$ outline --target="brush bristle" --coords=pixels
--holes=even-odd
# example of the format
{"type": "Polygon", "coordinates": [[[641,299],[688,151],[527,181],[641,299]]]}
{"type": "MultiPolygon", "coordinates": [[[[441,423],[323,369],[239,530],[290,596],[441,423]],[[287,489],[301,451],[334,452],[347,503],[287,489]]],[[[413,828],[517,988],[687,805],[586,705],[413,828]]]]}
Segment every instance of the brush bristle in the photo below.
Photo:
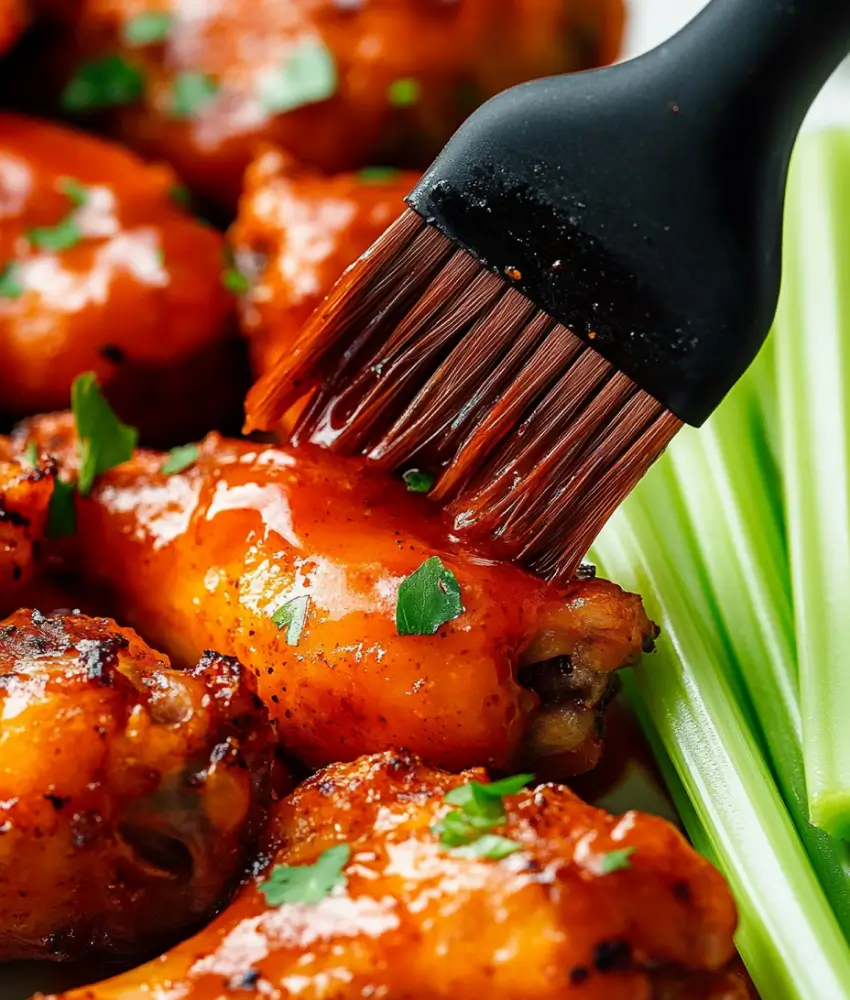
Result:
{"type": "Polygon", "coordinates": [[[681,421],[571,332],[533,304],[525,295],[408,210],[346,274],[306,327],[294,348],[248,394],[246,430],[272,430],[300,397],[312,394],[291,436],[296,443],[310,441],[347,454],[363,454],[385,469],[426,468],[439,476],[430,496],[445,505],[462,536],[489,539],[497,556],[519,562],[549,579],[570,577],[603,525],[682,426],[681,421]]]}

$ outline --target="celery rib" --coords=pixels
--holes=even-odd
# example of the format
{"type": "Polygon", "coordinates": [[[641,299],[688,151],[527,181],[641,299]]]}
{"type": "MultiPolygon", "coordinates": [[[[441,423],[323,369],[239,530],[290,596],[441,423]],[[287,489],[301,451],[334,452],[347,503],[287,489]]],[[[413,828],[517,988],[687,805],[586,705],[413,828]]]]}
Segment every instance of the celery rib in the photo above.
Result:
{"type": "Polygon", "coordinates": [[[759,991],[771,1000],[805,1000],[847,997],[850,981],[850,952],[740,705],[723,665],[728,650],[712,624],[709,601],[701,591],[692,591],[678,571],[679,561],[693,565],[673,522],[658,519],[658,504],[670,503],[665,477],[654,477],[655,490],[644,488],[612,519],[594,549],[606,573],[643,595],[665,630],[658,654],[635,669],[635,686],[691,803],[682,812],[697,834],[705,836],[736,897],[741,917],[738,945],[759,991]],[[663,536],[654,524],[665,523],[663,536]]]}
{"type": "Polygon", "coordinates": [[[850,837],[850,729],[846,720],[850,703],[850,269],[850,133],[830,132],[808,138],[794,165],[786,218],[785,273],[782,298],[775,331],[782,459],[800,674],[803,744],[811,822],[836,836],[850,837]]]}

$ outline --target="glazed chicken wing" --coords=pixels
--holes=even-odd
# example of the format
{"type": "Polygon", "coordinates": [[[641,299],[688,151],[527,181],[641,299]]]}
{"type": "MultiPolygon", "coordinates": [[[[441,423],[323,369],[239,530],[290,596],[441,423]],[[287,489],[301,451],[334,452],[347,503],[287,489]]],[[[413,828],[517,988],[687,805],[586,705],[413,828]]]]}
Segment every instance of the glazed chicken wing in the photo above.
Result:
{"type": "Polygon", "coordinates": [[[303,167],[282,151],[268,146],[255,159],[247,170],[237,218],[228,235],[237,267],[250,285],[240,301],[242,330],[249,339],[253,369],[257,377],[270,369],[284,352],[290,349],[304,323],[341,275],[404,210],[404,198],[419,179],[416,173],[379,168],[329,177],[303,167]]]}
{"type": "Polygon", "coordinates": [[[268,806],[276,735],[256,695],[252,676],[231,659],[208,652],[193,670],[177,672],[134,633],[110,620],[72,614],[48,617],[23,609],[0,623],[0,960],[27,958],[90,958],[93,953],[147,952],[198,926],[227,896],[245,870],[268,806]]]}
{"type": "MultiPolygon", "coordinates": [[[[193,189],[229,206],[236,205],[242,174],[259,140],[275,142],[303,161],[330,172],[401,159],[423,168],[478,103],[505,87],[533,77],[594,66],[616,54],[622,27],[622,0],[363,0],[355,3],[336,0],[222,0],[216,3],[132,0],[50,0],[68,19],[64,38],[44,55],[44,71],[55,78],[57,66],[63,68],[63,110],[98,124],[141,153],[170,161],[193,189]]],[[[24,73],[24,87],[32,87],[32,71],[24,73]]]]}
{"type": "MultiPolygon", "coordinates": [[[[205,647],[233,655],[256,671],[260,695],[281,724],[286,746],[310,767],[404,744],[437,764],[457,769],[484,761],[498,767],[532,763],[538,773],[573,773],[592,767],[600,753],[599,718],[614,669],[635,661],[656,633],[637,598],[604,581],[582,581],[560,589],[455,542],[435,506],[357,460],[340,460],[319,450],[291,450],[210,436],[189,469],[170,476],[161,473],[164,455],[146,451],[102,476],[89,498],[78,501],[78,535],[66,556],[66,566],[112,591],[118,613],[181,663],[192,663],[205,647]],[[396,608],[400,583],[436,555],[458,580],[463,611],[430,634],[398,634],[396,608]]],[[[72,420],[62,415],[37,419],[21,429],[20,446],[30,437],[72,471],[77,455],[72,420]]]]}
{"type": "Polygon", "coordinates": [[[496,861],[445,848],[434,828],[453,808],[444,795],[472,779],[486,781],[480,770],[455,777],[430,768],[408,754],[389,753],[327,768],[306,782],[275,809],[260,884],[271,876],[276,865],[308,866],[335,845],[349,845],[342,879],[330,880],[308,901],[268,900],[257,883],[248,884],[209,929],[154,962],[104,983],[68,994],[67,1000],[219,1000],[259,997],[340,1000],[380,997],[386,1000],[625,1000],[745,997],[720,971],[734,954],[735,905],[720,875],[665,821],[632,812],[618,818],[586,805],[564,786],[546,785],[504,798],[505,816],[495,835],[511,839],[517,852],[496,861]]]}
{"type": "Polygon", "coordinates": [[[149,166],[116,146],[54,124],[0,113],[0,354],[0,411],[17,416],[68,406],[71,381],[79,372],[95,370],[117,410],[150,440],[171,442],[205,431],[225,413],[238,411],[238,343],[233,337],[233,296],[221,286],[223,237],[195,220],[174,201],[175,177],[168,168],[149,166]]]}
{"type": "Polygon", "coordinates": [[[51,463],[41,464],[31,448],[29,455],[24,455],[12,447],[8,439],[0,437],[0,615],[10,610],[16,594],[34,577],[36,545],[45,537],[55,469],[51,463]]]}

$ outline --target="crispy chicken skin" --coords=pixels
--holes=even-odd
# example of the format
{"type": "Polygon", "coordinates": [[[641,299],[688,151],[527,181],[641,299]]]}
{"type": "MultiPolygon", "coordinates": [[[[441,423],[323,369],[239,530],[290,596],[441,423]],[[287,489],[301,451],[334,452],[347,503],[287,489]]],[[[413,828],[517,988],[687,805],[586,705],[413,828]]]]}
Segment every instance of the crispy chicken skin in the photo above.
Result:
{"type": "Polygon", "coordinates": [[[237,218],[228,235],[237,267],[250,281],[250,289],[240,300],[241,328],[249,339],[252,364],[256,377],[267,371],[293,344],[303,324],[342,274],[381,234],[405,208],[403,200],[418,180],[417,173],[400,171],[368,171],[328,177],[299,165],[287,153],[269,146],[260,152],[247,170],[237,218]]]}
{"type": "MultiPolygon", "coordinates": [[[[281,725],[286,748],[312,767],[404,744],[435,764],[455,769],[483,762],[499,767],[530,763],[546,774],[546,757],[563,773],[586,770],[599,756],[598,715],[612,670],[635,661],[656,633],[638,598],[600,580],[558,589],[510,565],[496,563],[453,540],[437,508],[356,460],[341,460],[317,449],[295,451],[208,436],[191,468],[170,477],[160,473],[163,455],[145,451],[101,477],[90,498],[78,501],[78,533],[65,557],[81,578],[110,588],[119,614],[180,663],[193,662],[205,647],[236,656],[256,671],[259,693],[281,725]],[[399,636],[394,615],[399,583],[435,554],[457,575],[466,611],[431,635],[399,636]],[[291,646],[289,629],[278,629],[271,614],[295,597],[309,597],[304,626],[291,646]],[[546,691],[543,700],[519,682],[524,670],[546,691]]],[[[31,437],[70,471],[77,460],[73,424],[67,415],[33,419],[19,431],[19,447],[31,437]]]]}
{"type": "Polygon", "coordinates": [[[142,75],[138,97],[102,116],[87,116],[142,154],[170,161],[192,189],[229,206],[236,204],[243,172],[259,140],[275,142],[300,159],[330,173],[402,158],[424,167],[476,104],[505,87],[538,76],[586,68],[611,59],[619,47],[623,16],[622,0],[443,0],[365,0],[355,3],[332,0],[223,0],[214,4],[163,0],[157,3],[134,0],[64,0],[47,5],[63,11],[68,23],[64,36],[45,56],[46,70],[63,65],[65,81],[86,62],[117,54],[142,75]],[[147,10],[169,14],[168,30],[148,45],[128,39],[128,21],[147,10]]]}
{"type": "Polygon", "coordinates": [[[31,462],[13,447],[8,438],[0,438],[0,615],[10,610],[16,594],[34,577],[36,549],[46,533],[49,506],[53,488],[53,475],[55,471],[51,463],[31,462]]]}
{"type": "Polygon", "coordinates": [[[0,287],[0,410],[18,416],[67,406],[72,378],[83,371],[96,371],[114,407],[153,441],[201,433],[215,423],[227,399],[236,403],[240,387],[234,375],[234,299],[221,285],[223,237],[191,217],[171,196],[176,179],[168,168],[149,166],[118,146],[57,125],[10,114],[0,114],[0,271],[7,279],[0,287]],[[82,195],[68,185],[70,178],[85,188],[82,195]]]}
{"type": "Polygon", "coordinates": [[[0,623],[0,959],[89,957],[94,952],[145,952],[195,927],[225,898],[245,870],[268,805],[276,735],[256,694],[253,676],[232,659],[209,653],[191,671],[176,671],[134,633],[111,620],[72,614],[48,617],[23,609],[0,623]]]}
{"type": "Polygon", "coordinates": [[[707,991],[734,952],[735,907],[722,877],[665,821],[633,812],[617,818],[585,804],[564,786],[546,785],[505,798],[507,821],[498,832],[520,843],[524,850],[500,861],[455,856],[444,849],[430,828],[452,808],[444,802],[445,792],[471,779],[486,780],[481,770],[454,776],[432,769],[408,754],[391,752],[325,768],[298,788],[274,812],[261,882],[274,864],[308,865],[335,843],[350,844],[347,881],[317,903],[287,903],[271,909],[254,882],[244,887],[229,908],[207,929],[161,958],[102,984],[69,993],[66,1000],[203,1000],[271,996],[304,1000],[353,1000],[369,996],[395,1000],[461,1000],[484,997],[502,1000],[638,1000],[707,997],[731,999],[736,993],[707,991]],[[627,868],[603,875],[606,854],[633,848],[627,868]],[[684,989],[673,989],[669,973],[673,968],[684,989]]]}

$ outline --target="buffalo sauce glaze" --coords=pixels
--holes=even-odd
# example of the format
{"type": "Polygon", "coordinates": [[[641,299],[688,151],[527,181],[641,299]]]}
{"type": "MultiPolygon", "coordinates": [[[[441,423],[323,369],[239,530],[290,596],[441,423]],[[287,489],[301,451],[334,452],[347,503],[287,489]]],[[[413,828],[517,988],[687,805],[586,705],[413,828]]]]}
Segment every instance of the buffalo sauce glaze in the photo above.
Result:
{"type": "MultiPolygon", "coordinates": [[[[180,662],[193,662],[205,648],[236,656],[255,670],[260,695],[280,722],[283,743],[308,765],[317,766],[402,744],[433,762],[456,770],[477,761],[507,768],[514,761],[539,699],[517,681],[525,649],[533,645],[545,660],[573,654],[605,674],[636,658],[654,630],[637,598],[599,580],[587,593],[556,589],[520,569],[490,560],[452,538],[438,510],[357,460],[339,460],[317,449],[289,450],[208,436],[192,468],[171,477],[159,472],[164,456],[145,451],[101,477],[90,498],[78,502],[78,533],[65,560],[83,579],[110,589],[117,613],[180,662]],[[465,611],[430,635],[398,635],[395,612],[399,584],[435,554],[457,577],[465,611]],[[272,621],[273,613],[294,598],[309,598],[304,626],[295,637],[272,621]]],[[[71,419],[60,416],[32,420],[27,432],[69,469],[77,458],[71,419]]]]}
{"type": "Polygon", "coordinates": [[[71,381],[82,371],[95,371],[117,409],[154,439],[207,425],[217,419],[216,400],[239,393],[230,356],[234,298],[221,286],[222,235],[192,219],[171,197],[177,180],[169,168],[149,166],[115,145],[39,120],[0,114],[0,322],[0,348],[4,361],[0,374],[0,410],[19,416],[68,406],[71,381]],[[217,372],[217,382],[201,386],[198,381],[217,372]]]}

